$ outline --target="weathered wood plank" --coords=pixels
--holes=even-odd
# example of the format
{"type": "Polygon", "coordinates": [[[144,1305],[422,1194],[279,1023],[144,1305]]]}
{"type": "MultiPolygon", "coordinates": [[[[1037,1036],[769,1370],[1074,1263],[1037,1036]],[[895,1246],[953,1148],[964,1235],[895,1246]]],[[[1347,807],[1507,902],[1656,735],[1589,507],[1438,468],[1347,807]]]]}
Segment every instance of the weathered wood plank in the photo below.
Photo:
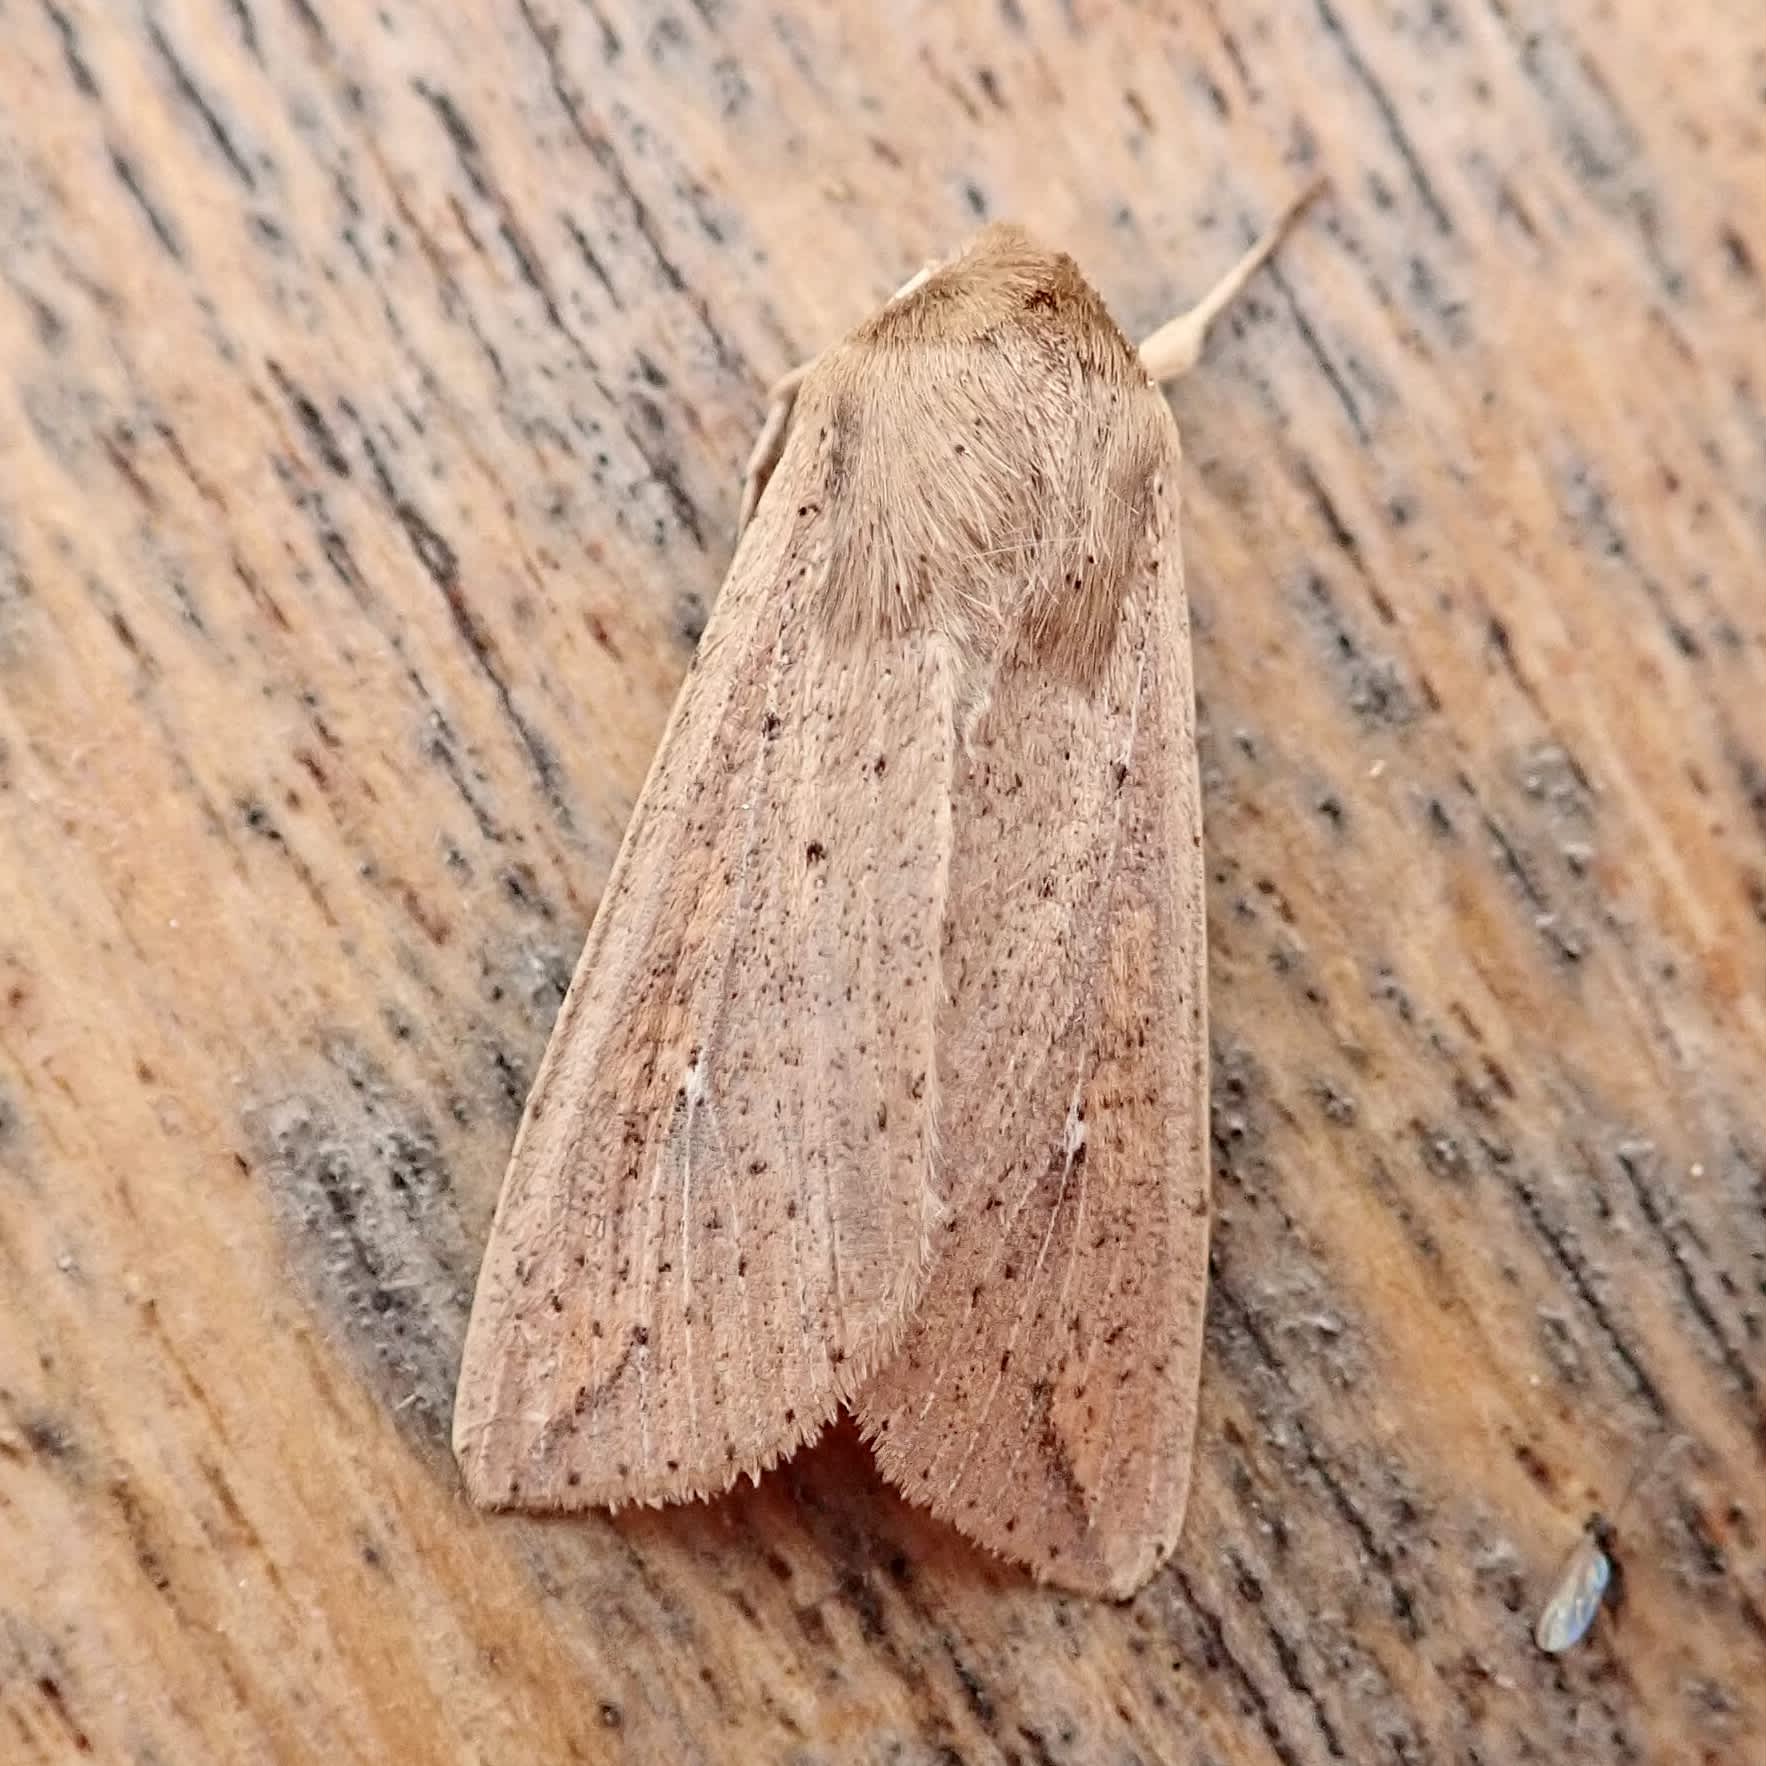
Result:
{"type": "Polygon", "coordinates": [[[1766,415],[1761,370],[1766,35],[1756,9],[1502,0],[1239,9],[1022,0],[900,7],[524,0],[504,9],[313,0],[46,1],[0,9],[0,1748],[5,1759],[226,1760],[1745,1760],[1765,1735],[1766,1284],[1766,415]],[[1205,748],[1219,1220],[1198,1484],[1177,1564],[1122,1609],[1040,1594],[895,1501],[844,1431],[756,1489],[703,1508],[554,1525],[470,1513],[444,1445],[468,1293],[520,1101],[729,547],[739,474],[766,384],[986,215],[1011,214],[1070,247],[1137,332],[1196,294],[1312,164],[1334,189],[1178,394],[1205,748]],[[1643,1453],[1675,1430],[1694,1438],[1625,1518],[1626,1609],[1560,1663],[1532,1651],[1531,1617],[1590,1506],[1612,1506],[1643,1453]]]}

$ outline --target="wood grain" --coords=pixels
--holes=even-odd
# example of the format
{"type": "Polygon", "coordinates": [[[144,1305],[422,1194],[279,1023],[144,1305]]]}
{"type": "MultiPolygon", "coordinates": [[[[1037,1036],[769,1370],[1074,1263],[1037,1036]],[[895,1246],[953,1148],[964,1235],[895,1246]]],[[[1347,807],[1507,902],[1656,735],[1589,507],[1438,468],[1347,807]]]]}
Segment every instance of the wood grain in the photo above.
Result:
{"type": "Polygon", "coordinates": [[[1765,25],[1749,0],[1130,5],[1024,0],[910,6],[542,0],[460,10],[429,0],[10,0],[0,29],[0,1758],[29,1761],[1678,1761],[1756,1760],[1766,1731],[1766,1103],[1766,386],[1765,25]],[[1198,293],[1312,165],[1333,187],[1174,400],[1189,448],[1187,535],[1205,746],[1218,1215],[1197,1489],[1176,1563],[1123,1608],[1042,1594],[893,1499],[848,1430],[717,1505],[552,1525],[470,1512],[444,1441],[467,1298],[518,1109],[661,725],[720,577],[764,386],[990,214],[1066,242],[1136,333],[1198,293]],[[1529,1623],[1578,1527],[1673,1430],[1695,1440],[1624,1520],[1625,1607],[1560,1662],[1532,1650],[1529,1623]]]}

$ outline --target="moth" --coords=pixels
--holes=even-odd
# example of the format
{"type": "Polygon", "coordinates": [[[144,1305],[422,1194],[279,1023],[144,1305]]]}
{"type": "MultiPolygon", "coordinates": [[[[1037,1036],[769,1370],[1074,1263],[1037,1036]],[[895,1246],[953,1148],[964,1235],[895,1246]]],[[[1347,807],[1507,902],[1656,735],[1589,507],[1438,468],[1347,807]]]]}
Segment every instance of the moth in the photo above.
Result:
{"type": "Polygon", "coordinates": [[[551,1511],[699,1498],[772,1466],[850,1406],[888,1476],[908,1497],[1051,1584],[1123,1598],[1174,1549],[1186,1505],[1198,1388],[1209,1227],[1203,867],[1187,610],[1179,545],[1179,435],[1159,385],[1193,365],[1209,325],[1273,248],[1308,189],[1200,304],[1134,349],[1071,259],[1002,224],[917,276],[843,342],[781,382],[750,468],[745,530],[638,803],[524,1112],[476,1290],[452,1431],[468,1491],[481,1505],[551,1511]]]}

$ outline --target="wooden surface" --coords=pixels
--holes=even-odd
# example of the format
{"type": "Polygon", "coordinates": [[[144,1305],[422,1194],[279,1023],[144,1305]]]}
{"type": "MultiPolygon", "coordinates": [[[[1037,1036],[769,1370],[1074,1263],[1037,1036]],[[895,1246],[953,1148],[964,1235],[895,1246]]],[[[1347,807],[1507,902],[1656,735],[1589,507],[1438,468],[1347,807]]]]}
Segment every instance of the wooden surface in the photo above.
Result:
{"type": "Polygon", "coordinates": [[[1766,28],[1755,0],[1118,5],[997,0],[945,5],[528,0],[464,9],[412,0],[5,0],[0,20],[0,1759],[112,1761],[1752,1761],[1766,1742],[1766,358],[1766,28]],[[1218,1223],[1197,1485],[1179,1560],[1123,1608],[1042,1594],[902,1506],[848,1433],[711,1507],[549,1525],[470,1512],[444,1442],[468,1296],[518,1110],[646,765],[721,574],[763,387],[987,215],[1014,215],[1071,248],[1135,333],[1199,291],[1314,163],[1334,185],[1174,402],[1188,443],[1186,530],[1204,727],[1218,1223]],[[1530,1620],[1576,1531],[1671,1431],[1693,1439],[1624,1518],[1625,1607],[1560,1663],[1532,1650],[1530,1620]]]}

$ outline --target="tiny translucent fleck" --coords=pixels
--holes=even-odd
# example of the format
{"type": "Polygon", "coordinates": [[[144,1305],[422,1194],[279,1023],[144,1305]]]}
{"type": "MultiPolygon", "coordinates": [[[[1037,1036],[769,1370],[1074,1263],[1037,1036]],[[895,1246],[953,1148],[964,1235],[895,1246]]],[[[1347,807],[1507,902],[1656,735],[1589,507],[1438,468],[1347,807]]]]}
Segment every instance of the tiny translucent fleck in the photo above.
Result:
{"type": "Polygon", "coordinates": [[[1551,1654],[1563,1653],[1579,1642],[1588,1632],[1609,1588],[1613,1566],[1602,1543],[1607,1531],[1598,1520],[1591,1520],[1580,1541],[1568,1556],[1536,1624],[1534,1636],[1538,1649],[1551,1654]]]}

